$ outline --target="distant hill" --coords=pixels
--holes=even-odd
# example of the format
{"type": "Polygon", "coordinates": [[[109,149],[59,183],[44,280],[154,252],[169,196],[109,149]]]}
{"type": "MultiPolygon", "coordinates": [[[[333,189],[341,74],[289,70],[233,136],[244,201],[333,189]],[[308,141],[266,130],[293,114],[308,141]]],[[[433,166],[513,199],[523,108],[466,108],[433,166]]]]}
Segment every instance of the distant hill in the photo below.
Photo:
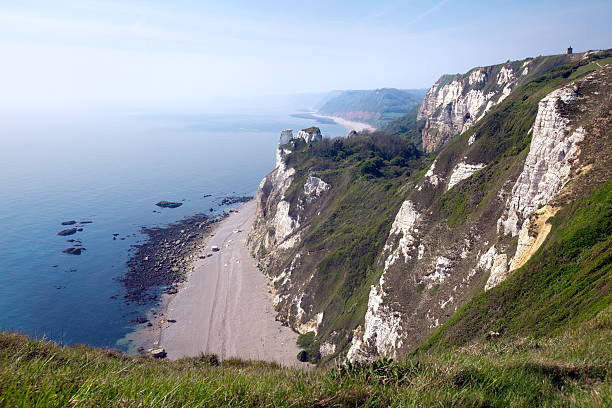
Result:
{"type": "Polygon", "coordinates": [[[374,90],[354,90],[344,91],[328,99],[319,109],[319,113],[324,115],[340,117],[346,119],[370,124],[374,126],[379,127],[385,123],[407,114],[416,106],[420,105],[427,90],[406,90],[390,88],[383,88],[374,90]]]}

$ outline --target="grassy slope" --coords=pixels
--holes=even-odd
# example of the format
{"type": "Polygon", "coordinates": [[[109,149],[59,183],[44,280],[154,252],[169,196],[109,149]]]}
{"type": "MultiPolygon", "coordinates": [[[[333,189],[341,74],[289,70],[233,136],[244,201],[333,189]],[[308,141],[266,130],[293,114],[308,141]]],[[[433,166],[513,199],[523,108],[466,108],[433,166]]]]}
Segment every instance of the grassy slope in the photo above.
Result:
{"type": "Polygon", "coordinates": [[[499,286],[476,297],[454,315],[423,347],[443,348],[451,345],[461,345],[483,336],[488,330],[499,331],[512,336],[529,334],[539,336],[565,330],[591,317],[612,303],[612,180],[594,190],[589,197],[575,201],[564,208],[552,219],[553,227],[551,233],[540,250],[525,265],[499,286]]]}
{"type": "Polygon", "coordinates": [[[396,362],[384,361],[363,365],[305,371],[281,368],[273,364],[227,360],[219,364],[212,355],[172,362],[142,357],[131,357],[115,352],[81,346],[63,347],[9,333],[0,333],[0,406],[14,407],[25,406],[61,407],[68,406],[155,406],[159,407],[236,406],[290,406],[294,407],[395,406],[531,407],[536,406],[609,406],[612,401],[612,368],[609,357],[612,353],[612,310],[608,309],[579,327],[555,338],[483,341],[464,348],[441,352],[423,353],[396,362]]]}

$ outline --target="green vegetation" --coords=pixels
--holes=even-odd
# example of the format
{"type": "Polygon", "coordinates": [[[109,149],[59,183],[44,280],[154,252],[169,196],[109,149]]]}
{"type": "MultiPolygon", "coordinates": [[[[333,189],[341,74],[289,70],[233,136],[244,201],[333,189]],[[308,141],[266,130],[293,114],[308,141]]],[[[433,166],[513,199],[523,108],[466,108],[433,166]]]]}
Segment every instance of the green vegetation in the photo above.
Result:
{"type": "Polygon", "coordinates": [[[425,124],[425,119],[417,120],[417,115],[419,106],[415,106],[409,113],[400,117],[395,120],[388,122],[379,129],[382,131],[394,135],[401,136],[414,143],[417,148],[421,148],[422,142],[421,132],[425,124]]]}
{"type": "Polygon", "coordinates": [[[306,362],[317,363],[321,358],[319,350],[319,346],[318,342],[315,342],[315,332],[311,331],[300,335],[297,340],[297,345],[304,349],[298,353],[297,358],[299,361],[306,362]]]}
{"type": "Polygon", "coordinates": [[[357,113],[363,113],[363,117],[355,117],[352,119],[360,121],[367,122],[373,125],[378,126],[401,116],[409,112],[413,108],[419,105],[426,90],[404,90],[388,88],[373,90],[357,90],[345,91],[327,101],[319,110],[320,113],[327,115],[337,115],[346,117],[350,119],[346,114],[357,113]]]}
{"type": "MultiPolygon", "coordinates": [[[[301,241],[306,251],[317,256],[305,257],[303,269],[314,273],[308,293],[314,293],[315,311],[324,311],[324,320],[319,328],[317,337],[302,346],[305,350],[299,357],[315,363],[320,357],[318,352],[319,340],[335,331],[342,333],[352,329],[361,323],[365,314],[370,286],[380,275],[381,269],[377,262],[395,215],[409,191],[405,184],[415,181],[420,169],[424,169],[427,161],[411,142],[404,138],[379,132],[372,132],[307,144],[300,140],[292,141],[291,153],[286,159],[287,166],[296,169],[293,182],[284,198],[291,203],[290,213],[296,208],[312,208],[303,205],[304,195],[303,184],[308,175],[315,174],[334,187],[309,213],[301,209],[300,218],[308,220],[309,228],[304,232],[301,241]]],[[[344,346],[348,345],[349,335],[343,335],[344,346]]],[[[294,259],[290,254],[287,263],[294,259]]]]}
{"type": "Polygon", "coordinates": [[[579,327],[560,336],[535,339],[528,337],[510,341],[501,339],[481,340],[467,347],[438,352],[423,352],[398,361],[384,360],[366,364],[350,364],[340,367],[305,370],[282,368],[274,364],[233,359],[222,361],[211,355],[175,361],[156,360],[144,357],[130,357],[116,352],[80,346],[63,347],[15,334],[0,333],[0,405],[8,407],[27,406],[55,407],[78,406],[206,407],[210,406],[263,407],[352,407],[359,406],[382,407],[406,407],[456,406],[469,407],[610,406],[612,400],[612,309],[607,309],[579,327]]]}

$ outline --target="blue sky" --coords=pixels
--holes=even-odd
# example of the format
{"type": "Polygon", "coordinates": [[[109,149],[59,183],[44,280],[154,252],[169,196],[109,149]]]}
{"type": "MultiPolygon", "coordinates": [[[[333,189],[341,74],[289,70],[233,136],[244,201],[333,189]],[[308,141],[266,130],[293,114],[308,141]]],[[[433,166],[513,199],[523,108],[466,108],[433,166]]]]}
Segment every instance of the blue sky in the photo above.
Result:
{"type": "Polygon", "coordinates": [[[452,0],[394,1],[128,1],[96,0],[40,1],[29,0],[13,1],[0,0],[0,107],[51,107],[129,105],[198,105],[212,107],[219,101],[258,96],[343,89],[369,89],[381,87],[427,88],[443,73],[464,72],[472,67],[540,55],[559,53],[570,44],[577,51],[612,47],[612,1],[474,1],[452,0]]]}

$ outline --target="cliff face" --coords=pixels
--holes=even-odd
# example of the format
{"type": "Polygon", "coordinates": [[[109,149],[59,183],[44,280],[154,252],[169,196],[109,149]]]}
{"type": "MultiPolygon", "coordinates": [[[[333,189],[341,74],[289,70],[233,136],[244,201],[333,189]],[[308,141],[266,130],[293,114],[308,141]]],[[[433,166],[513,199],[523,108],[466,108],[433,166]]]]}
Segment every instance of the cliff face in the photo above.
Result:
{"type": "Polygon", "coordinates": [[[440,154],[415,190],[403,204],[395,219],[383,252],[384,268],[379,282],[372,286],[363,327],[358,329],[347,357],[352,360],[384,356],[393,357],[416,347],[482,288],[490,290],[527,262],[544,242],[552,227],[549,221],[567,201],[579,180],[577,175],[592,170],[592,162],[599,162],[598,177],[601,181],[610,177],[610,134],[605,148],[595,132],[588,133],[584,126],[591,126],[603,117],[587,119],[575,106],[601,114],[599,103],[611,103],[587,90],[594,86],[604,93],[612,89],[612,68],[607,68],[580,81],[550,92],[539,102],[535,119],[530,130],[524,129],[525,135],[531,134],[527,157],[523,160],[518,156],[503,165],[508,169],[500,174],[499,157],[477,162],[486,157],[484,150],[491,140],[479,139],[481,128],[463,136],[440,154]],[[479,188],[492,181],[493,185],[485,193],[489,201],[475,199],[475,210],[454,222],[452,215],[458,205],[479,188]],[[580,153],[583,142],[591,147],[590,153],[580,153]],[[603,150],[595,154],[591,148],[600,144],[603,150]]]}
{"type": "Polygon", "coordinates": [[[581,56],[579,61],[522,86],[518,76],[527,77],[530,68],[540,69],[547,60],[532,60],[472,70],[465,76],[439,81],[425,97],[422,114],[433,109],[423,134],[432,135],[430,150],[440,150],[433,158],[413,156],[408,160],[383,154],[385,141],[363,143],[358,149],[344,141],[304,147],[302,140],[280,148],[276,169],[264,179],[259,191],[257,220],[251,234],[254,250],[271,282],[279,318],[301,333],[314,332],[314,340],[309,350],[326,359],[336,356],[357,360],[399,356],[419,346],[473,297],[496,293],[497,286],[521,269],[548,242],[557,214],[563,213],[567,207],[610,179],[612,168],[612,136],[607,129],[612,109],[612,64],[598,70],[595,63],[581,56]],[[432,131],[434,123],[449,125],[446,132],[432,131]],[[439,105],[449,106],[449,116],[439,116],[439,105]]]}
{"type": "MultiPolygon", "coordinates": [[[[503,101],[517,86],[538,76],[555,66],[569,61],[572,57],[556,56],[552,57],[541,57],[519,61],[507,62],[503,64],[475,68],[464,74],[450,75],[443,75],[424,96],[423,101],[418,111],[417,120],[426,120],[422,134],[422,144],[425,151],[430,152],[439,150],[450,138],[467,130],[486,115],[493,106],[503,101]]],[[[577,59],[583,54],[576,54],[577,59]]]]}

